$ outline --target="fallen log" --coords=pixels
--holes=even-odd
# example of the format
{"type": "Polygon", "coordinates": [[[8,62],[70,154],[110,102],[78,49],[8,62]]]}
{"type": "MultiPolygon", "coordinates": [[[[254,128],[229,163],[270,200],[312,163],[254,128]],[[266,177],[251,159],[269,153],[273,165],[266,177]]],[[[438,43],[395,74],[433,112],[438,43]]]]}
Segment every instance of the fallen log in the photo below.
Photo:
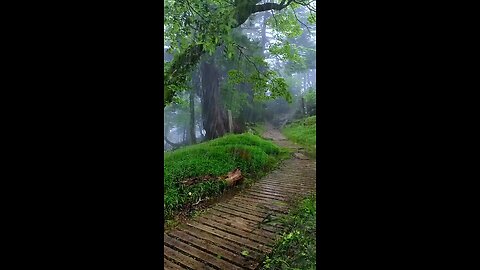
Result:
{"type": "Polygon", "coordinates": [[[243,179],[243,175],[241,173],[240,169],[237,168],[231,172],[230,171],[227,175],[227,179],[226,177],[225,180],[229,186],[231,186],[235,185],[235,183],[242,179],[243,179]]]}

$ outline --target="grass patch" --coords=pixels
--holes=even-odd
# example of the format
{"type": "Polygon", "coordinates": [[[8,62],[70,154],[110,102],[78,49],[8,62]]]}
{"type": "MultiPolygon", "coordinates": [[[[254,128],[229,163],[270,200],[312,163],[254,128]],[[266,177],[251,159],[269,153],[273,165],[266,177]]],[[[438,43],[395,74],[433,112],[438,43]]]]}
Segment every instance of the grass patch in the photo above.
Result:
{"type": "Polygon", "coordinates": [[[245,133],[238,135],[228,135],[218,139],[196,145],[188,146],[178,150],[165,153],[164,158],[164,216],[166,220],[171,219],[181,209],[207,197],[213,197],[222,193],[227,186],[225,182],[214,178],[224,175],[238,167],[246,178],[256,178],[273,169],[278,162],[283,156],[284,151],[274,144],[259,137],[252,134],[245,133]],[[200,182],[188,186],[182,185],[181,181],[195,177],[201,177],[204,176],[210,176],[211,180],[200,182]]]}
{"type": "Polygon", "coordinates": [[[285,136],[290,140],[303,146],[306,150],[307,154],[314,157],[316,156],[316,116],[312,116],[307,118],[296,121],[286,126],[282,131],[285,136]]]}
{"type": "Polygon", "coordinates": [[[313,194],[302,200],[288,215],[281,218],[279,222],[283,224],[286,228],[280,239],[275,243],[272,253],[268,255],[262,265],[262,269],[316,269],[316,196],[313,194]]]}

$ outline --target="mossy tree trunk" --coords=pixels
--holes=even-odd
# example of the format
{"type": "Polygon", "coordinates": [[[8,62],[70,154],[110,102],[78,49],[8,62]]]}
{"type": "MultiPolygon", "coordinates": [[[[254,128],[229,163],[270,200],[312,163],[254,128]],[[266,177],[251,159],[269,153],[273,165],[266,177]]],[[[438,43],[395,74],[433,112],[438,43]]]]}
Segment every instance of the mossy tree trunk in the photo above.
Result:
{"type": "Polygon", "coordinates": [[[220,77],[219,71],[216,67],[213,57],[211,57],[201,63],[202,108],[203,126],[206,132],[206,137],[208,141],[222,136],[227,133],[228,127],[228,121],[225,109],[221,98],[219,77],[220,77]]]}

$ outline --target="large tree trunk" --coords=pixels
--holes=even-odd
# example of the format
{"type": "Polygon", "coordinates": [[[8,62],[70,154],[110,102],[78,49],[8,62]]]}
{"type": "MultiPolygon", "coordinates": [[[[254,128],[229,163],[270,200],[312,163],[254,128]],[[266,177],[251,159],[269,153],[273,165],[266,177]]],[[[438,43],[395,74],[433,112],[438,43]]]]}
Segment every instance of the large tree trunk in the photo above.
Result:
{"type": "Polygon", "coordinates": [[[203,126],[206,132],[206,138],[209,140],[220,137],[227,133],[228,127],[227,116],[222,102],[219,84],[219,72],[212,58],[207,61],[203,61],[201,64],[202,90],[202,110],[203,126]]]}

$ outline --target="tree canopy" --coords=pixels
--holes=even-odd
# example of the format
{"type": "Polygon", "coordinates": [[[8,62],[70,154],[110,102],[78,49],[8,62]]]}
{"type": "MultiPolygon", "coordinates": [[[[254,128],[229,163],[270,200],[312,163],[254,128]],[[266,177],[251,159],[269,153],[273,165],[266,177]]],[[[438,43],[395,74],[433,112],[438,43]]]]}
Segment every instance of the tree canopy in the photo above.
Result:
{"type": "Polygon", "coordinates": [[[250,83],[257,99],[267,97],[273,98],[282,96],[289,100],[289,93],[286,81],[277,71],[271,70],[263,57],[249,53],[236,35],[234,31],[254,15],[269,11],[272,15],[268,22],[269,26],[275,29],[276,39],[282,41],[269,47],[269,52],[300,67],[312,64],[307,52],[301,53],[302,49],[295,45],[295,39],[304,37],[302,26],[306,26],[299,18],[298,10],[302,7],[307,10],[307,14],[302,14],[310,24],[315,23],[316,6],[315,1],[307,0],[280,0],[267,2],[258,0],[165,0],[165,24],[164,22],[166,52],[172,56],[171,60],[164,63],[164,106],[174,102],[179,93],[187,89],[191,73],[205,54],[213,55],[219,47],[222,48],[223,56],[227,59],[242,58],[254,68],[248,72],[244,70],[234,69],[228,71],[229,84],[250,83]],[[309,58],[309,62],[304,61],[309,58]]]}

